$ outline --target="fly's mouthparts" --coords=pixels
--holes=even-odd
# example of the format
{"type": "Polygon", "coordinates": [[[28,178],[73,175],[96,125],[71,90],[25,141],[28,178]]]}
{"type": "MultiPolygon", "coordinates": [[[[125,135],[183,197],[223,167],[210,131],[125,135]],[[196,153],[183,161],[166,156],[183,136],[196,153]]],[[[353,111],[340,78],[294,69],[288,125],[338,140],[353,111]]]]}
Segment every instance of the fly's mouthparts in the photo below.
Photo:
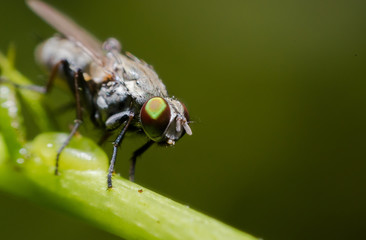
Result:
{"type": "Polygon", "coordinates": [[[177,117],[176,122],[176,131],[179,132],[181,131],[182,122],[182,118],[181,117],[177,117]]]}
{"type": "Polygon", "coordinates": [[[173,145],[171,146],[175,145],[175,141],[171,139],[168,139],[167,143],[170,145],[173,145]]]}
{"type": "Polygon", "coordinates": [[[186,119],[179,116],[178,118],[177,116],[176,123],[176,131],[178,132],[182,131],[181,130],[182,125],[184,129],[188,135],[192,135],[192,131],[186,119]]]}
{"type": "Polygon", "coordinates": [[[183,127],[188,135],[192,135],[192,131],[187,122],[188,121],[184,121],[183,123],[183,127]]]}

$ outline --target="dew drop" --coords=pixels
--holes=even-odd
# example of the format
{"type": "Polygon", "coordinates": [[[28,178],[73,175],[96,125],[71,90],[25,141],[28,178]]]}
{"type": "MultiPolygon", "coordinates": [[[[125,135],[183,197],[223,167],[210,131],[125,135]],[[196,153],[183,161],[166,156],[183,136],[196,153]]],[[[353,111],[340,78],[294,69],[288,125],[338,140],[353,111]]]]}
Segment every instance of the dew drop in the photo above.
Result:
{"type": "Polygon", "coordinates": [[[39,163],[41,163],[41,158],[39,157],[35,157],[34,160],[34,162],[39,163]]]}
{"type": "Polygon", "coordinates": [[[7,96],[8,95],[10,91],[9,88],[5,87],[1,87],[0,90],[0,94],[2,95],[6,95],[7,96]]]}
{"type": "Polygon", "coordinates": [[[11,123],[11,126],[14,128],[19,128],[19,123],[14,121],[14,122],[11,123]]]}
{"type": "Polygon", "coordinates": [[[20,158],[15,161],[19,164],[23,164],[24,163],[24,159],[20,158]]]}
{"type": "Polygon", "coordinates": [[[19,153],[23,155],[27,154],[27,149],[23,148],[22,147],[19,151],[19,153]]]}

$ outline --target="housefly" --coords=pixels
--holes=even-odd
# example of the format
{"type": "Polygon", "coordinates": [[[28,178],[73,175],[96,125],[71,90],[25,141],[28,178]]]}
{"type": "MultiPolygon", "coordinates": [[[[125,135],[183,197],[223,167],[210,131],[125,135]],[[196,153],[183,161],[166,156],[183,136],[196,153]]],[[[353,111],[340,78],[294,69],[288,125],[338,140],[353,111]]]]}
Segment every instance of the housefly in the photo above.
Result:
{"type": "Polygon", "coordinates": [[[166,145],[174,145],[185,133],[191,135],[188,112],[183,103],[174,98],[169,97],[165,86],[151,66],[142,60],[127,52],[121,54],[121,46],[117,39],[109,38],[103,43],[99,41],[60,12],[42,1],[36,0],[26,0],[28,6],[39,16],[60,33],[52,37],[39,45],[36,50],[36,59],[50,70],[50,77],[45,87],[38,87],[38,91],[49,92],[53,84],[56,75],[61,74],[68,84],[76,99],[76,117],[74,126],[66,141],[58,151],[56,159],[55,174],[57,175],[60,155],[72,137],[77,131],[83,120],[81,106],[88,110],[91,119],[94,124],[105,131],[105,138],[115,131],[119,134],[113,143],[113,152],[110,163],[107,180],[108,188],[112,188],[112,177],[118,149],[127,131],[141,131],[149,138],[148,142],[134,152],[131,161],[129,176],[130,180],[134,180],[136,159],[155,143],[166,145]]]}

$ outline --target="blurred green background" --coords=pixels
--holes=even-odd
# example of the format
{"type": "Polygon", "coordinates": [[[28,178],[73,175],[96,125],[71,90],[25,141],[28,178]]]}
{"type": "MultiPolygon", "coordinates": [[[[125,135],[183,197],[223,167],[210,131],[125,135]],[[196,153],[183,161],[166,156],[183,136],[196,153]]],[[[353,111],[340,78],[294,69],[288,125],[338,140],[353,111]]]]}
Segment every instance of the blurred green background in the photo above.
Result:
{"type": "MultiPolygon", "coordinates": [[[[366,14],[366,2],[361,0],[305,1],[241,1],[237,0],[217,1],[83,1],[48,1],[101,39],[113,36],[122,41],[124,49],[142,58],[154,66],[170,92],[186,104],[193,120],[193,137],[186,136],[173,148],[151,148],[138,163],[136,182],[263,239],[365,239],[366,195],[366,14]]],[[[37,206],[0,192],[0,229],[3,239],[118,239],[67,215],[37,206]]],[[[9,1],[2,0],[0,12],[0,49],[5,52],[10,42],[17,47],[17,68],[39,84],[46,78],[34,61],[33,50],[41,38],[48,38],[54,31],[30,11],[21,0],[9,1]]],[[[129,155],[145,140],[133,137],[123,143],[116,171],[127,177],[129,155]]],[[[66,132],[73,118],[73,111],[59,118],[59,126],[66,132]]],[[[96,140],[100,133],[85,125],[81,132],[90,132],[96,140]]],[[[57,92],[48,98],[55,99],[57,92]]]]}

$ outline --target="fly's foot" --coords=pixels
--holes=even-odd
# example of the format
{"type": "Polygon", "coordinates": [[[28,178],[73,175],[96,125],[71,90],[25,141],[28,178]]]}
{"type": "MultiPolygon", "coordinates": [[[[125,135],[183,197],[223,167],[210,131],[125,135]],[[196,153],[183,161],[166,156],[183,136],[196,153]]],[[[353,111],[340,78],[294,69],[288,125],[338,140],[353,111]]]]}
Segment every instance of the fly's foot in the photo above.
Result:
{"type": "Polygon", "coordinates": [[[108,189],[109,189],[113,188],[112,183],[112,177],[113,173],[112,172],[108,174],[107,178],[108,180],[107,181],[108,189]]]}

